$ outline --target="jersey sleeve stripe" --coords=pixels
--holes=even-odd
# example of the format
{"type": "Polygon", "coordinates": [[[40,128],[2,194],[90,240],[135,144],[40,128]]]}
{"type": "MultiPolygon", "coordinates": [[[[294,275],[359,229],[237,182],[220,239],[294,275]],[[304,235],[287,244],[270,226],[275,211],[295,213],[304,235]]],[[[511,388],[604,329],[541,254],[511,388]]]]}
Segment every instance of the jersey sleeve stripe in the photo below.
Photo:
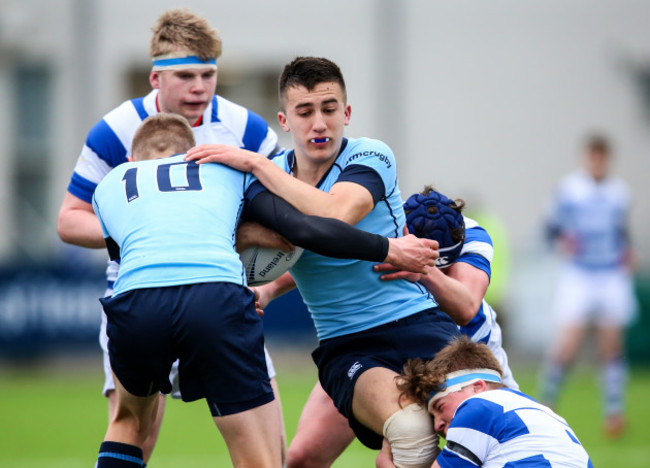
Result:
{"type": "Polygon", "coordinates": [[[134,108],[141,119],[142,120],[146,119],[149,115],[146,110],[144,106],[144,98],[140,97],[141,98],[135,98],[131,100],[131,104],[132,103],[134,108]]]}
{"type": "Polygon", "coordinates": [[[353,165],[346,166],[337,179],[337,182],[341,182],[345,181],[349,182],[353,182],[363,186],[371,193],[375,205],[381,200],[386,198],[385,187],[384,183],[381,177],[375,169],[371,167],[363,165],[351,164],[353,165]]]}
{"type": "Polygon", "coordinates": [[[268,126],[264,120],[258,115],[249,110],[247,120],[246,126],[243,137],[244,148],[248,150],[258,152],[261,145],[268,132],[268,126]]]}
{"type": "Polygon", "coordinates": [[[483,256],[476,253],[470,253],[468,254],[464,254],[459,257],[457,261],[467,263],[473,266],[478,269],[483,271],[487,274],[488,278],[491,278],[491,266],[489,260],[483,256]]]}
{"type": "Polygon", "coordinates": [[[211,122],[220,122],[220,120],[218,116],[218,110],[219,110],[217,97],[215,94],[212,99],[212,104],[211,102],[212,107],[211,114],[211,122]]]}
{"type": "Polygon", "coordinates": [[[462,256],[469,252],[480,255],[486,259],[490,262],[493,260],[493,249],[492,245],[484,242],[468,240],[466,239],[462,250],[461,255],[462,256]]]}
{"type": "Polygon", "coordinates": [[[91,204],[92,196],[97,185],[81,176],[76,173],[73,173],[70,183],[68,187],[68,192],[80,199],[91,204]]]}
{"type": "Polygon", "coordinates": [[[469,241],[473,241],[482,242],[488,244],[492,247],[492,241],[489,235],[485,229],[479,226],[468,228],[466,225],[466,237],[469,241]]]}
{"type": "Polygon", "coordinates": [[[487,343],[491,335],[491,325],[487,320],[485,312],[485,302],[484,300],[477,313],[471,321],[467,325],[459,327],[461,332],[475,342],[487,343]]]}
{"type": "Polygon", "coordinates": [[[114,167],[123,162],[127,150],[121,142],[117,135],[104,119],[103,119],[90,130],[86,143],[89,148],[110,166],[114,167]]]}

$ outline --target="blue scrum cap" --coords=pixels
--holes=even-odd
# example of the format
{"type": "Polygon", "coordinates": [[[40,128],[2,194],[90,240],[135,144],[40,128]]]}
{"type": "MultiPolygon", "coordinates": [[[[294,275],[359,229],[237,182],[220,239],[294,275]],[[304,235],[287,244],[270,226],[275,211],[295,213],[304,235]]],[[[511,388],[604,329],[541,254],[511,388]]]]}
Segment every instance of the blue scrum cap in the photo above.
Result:
{"type": "Polygon", "coordinates": [[[459,211],[453,208],[455,202],[439,192],[432,190],[426,195],[418,193],[410,196],[404,204],[404,209],[406,216],[406,225],[410,233],[418,237],[431,239],[438,241],[440,256],[436,261],[436,266],[443,269],[456,261],[461,252],[465,237],[464,231],[465,227],[463,216],[459,211]],[[456,230],[462,230],[462,235],[460,241],[455,241],[451,233],[456,230]]]}

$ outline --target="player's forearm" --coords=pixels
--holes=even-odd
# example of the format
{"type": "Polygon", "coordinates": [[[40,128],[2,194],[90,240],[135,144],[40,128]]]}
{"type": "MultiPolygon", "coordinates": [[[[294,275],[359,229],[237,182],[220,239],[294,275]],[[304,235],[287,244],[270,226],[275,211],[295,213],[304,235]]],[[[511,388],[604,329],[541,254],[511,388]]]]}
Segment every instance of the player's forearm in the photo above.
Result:
{"type": "Polygon", "coordinates": [[[287,272],[275,280],[262,286],[258,286],[257,289],[265,298],[265,305],[277,298],[296,288],[296,284],[293,278],[289,272],[287,272]]]}
{"type": "Polygon", "coordinates": [[[389,250],[389,243],[388,239],[378,235],[357,229],[344,222],[337,219],[305,215],[292,206],[286,201],[271,193],[264,191],[257,195],[250,203],[248,209],[253,218],[269,228],[281,234],[294,244],[322,255],[338,258],[367,260],[381,263],[387,257],[389,250]]]}
{"type": "Polygon", "coordinates": [[[277,233],[267,228],[256,222],[247,221],[240,224],[237,229],[236,234],[236,250],[240,253],[251,246],[255,246],[275,248],[288,252],[295,250],[294,246],[288,241],[277,233]]]}
{"type": "Polygon", "coordinates": [[[468,324],[475,316],[480,306],[466,286],[459,281],[446,275],[439,268],[432,268],[427,275],[423,275],[420,281],[433,295],[441,310],[448,314],[457,324],[463,326],[468,324]]]}
{"type": "Polygon", "coordinates": [[[68,210],[70,211],[61,212],[58,219],[57,230],[60,237],[63,242],[87,248],[105,248],[105,243],[102,230],[99,221],[95,215],[82,210],[68,210]]]}

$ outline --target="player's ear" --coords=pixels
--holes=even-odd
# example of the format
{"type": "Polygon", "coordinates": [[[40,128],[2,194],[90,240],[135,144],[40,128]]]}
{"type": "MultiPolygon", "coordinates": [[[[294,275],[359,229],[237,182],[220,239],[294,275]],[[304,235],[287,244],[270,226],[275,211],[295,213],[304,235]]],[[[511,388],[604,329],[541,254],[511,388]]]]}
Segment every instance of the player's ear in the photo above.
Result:
{"type": "Polygon", "coordinates": [[[345,121],[344,125],[348,126],[350,121],[351,115],[351,106],[348,104],[346,104],[345,109],[345,121]]]}
{"type": "Polygon", "coordinates": [[[160,87],[160,73],[157,71],[155,71],[151,70],[149,78],[150,84],[153,89],[159,89],[160,87]]]}
{"type": "Polygon", "coordinates": [[[488,388],[487,387],[487,383],[483,380],[478,380],[472,384],[474,394],[485,392],[488,388]]]}
{"type": "Polygon", "coordinates": [[[285,132],[289,132],[290,130],[289,126],[287,124],[287,118],[285,113],[281,111],[277,113],[277,115],[279,123],[282,128],[285,132]]]}

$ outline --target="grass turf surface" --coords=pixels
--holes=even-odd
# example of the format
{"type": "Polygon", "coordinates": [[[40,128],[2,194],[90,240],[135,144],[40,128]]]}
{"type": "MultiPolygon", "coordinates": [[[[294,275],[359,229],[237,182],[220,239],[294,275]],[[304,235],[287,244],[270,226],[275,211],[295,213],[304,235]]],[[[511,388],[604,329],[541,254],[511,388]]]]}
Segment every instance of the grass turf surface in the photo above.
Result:
{"type": "MultiPolygon", "coordinates": [[[[69,367],[0,368],[0,466],[16,468],[71,468],[92,466],[106,427],[106,401],[99,395],[102,379],[100,365],[76,364],[72,362],[69,367]]],[[[650,467],[650,401],[647,396],[650,385],[650,368],[633,368],[627,395],[628,430],[619,440],[608,440],[601,432],[600,392],[595,371],[578,369],[570,376],[557,411],[569,422],[588,451],[595,466],[618,466],[632,468],[650,467]]],[[[153,468],[167,468],[183,466],[202,467],[228,467],[230,463],[226,448],[211,418],[205,402],[183,403],[169,399],[158,445],[149,465],[153,468]]],[[[275,358],[289,440],[295,431],[300,411],[315,381],[315,369],[305,360],[275,358]]],[[[333,466],[341,468],[374,467],[375,453],[355,442],[333,466]]],[[[536,369],[532,366],[514,370],[523,391],[535,396],[536,369]]]]}

